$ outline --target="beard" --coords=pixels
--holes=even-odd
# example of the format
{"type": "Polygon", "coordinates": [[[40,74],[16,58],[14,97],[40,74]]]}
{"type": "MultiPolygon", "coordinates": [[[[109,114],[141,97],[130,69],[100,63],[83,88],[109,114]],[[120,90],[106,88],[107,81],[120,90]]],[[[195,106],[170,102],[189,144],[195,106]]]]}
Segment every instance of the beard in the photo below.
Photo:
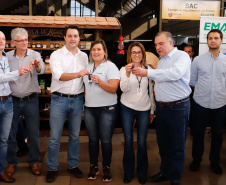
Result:
{"type": "Polygon", "coordinates": [[[209,49],[213,50],[217,50],[221,47],[219,46],[212,46],[214,47],[209,46],[209,49]]]}

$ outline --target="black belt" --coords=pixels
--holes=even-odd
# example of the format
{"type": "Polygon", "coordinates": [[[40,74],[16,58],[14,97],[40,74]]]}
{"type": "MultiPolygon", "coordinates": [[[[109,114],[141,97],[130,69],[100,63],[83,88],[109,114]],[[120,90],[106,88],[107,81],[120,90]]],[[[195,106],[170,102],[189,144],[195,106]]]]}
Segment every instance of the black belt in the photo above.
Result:
{"type": "Polygon", "coordinates": [[[65,94],[57,92],[55,92],[51,93],[62,97],[75,98],[82,94],[84,93],[74,94],[76,95],[69,94],[65,94]]]}
{"type": "Polygon", "coordinates": [[[187,101],[191,98],[187,97],[185,98],[177,101],[171,102],[157,102],[161,107],[174,106],[174,105],[182,103],[187,101]]]}
{"type": "Polygon", "coordinates": [[[2,101],[3,100],[9,99],[7,98],[11,97],[11,94],[7,96],[0,96],[0,100],[2,101]]]}
{"type": "Polygon", "coordinates": [[[14,99],[19,99],[17,100],[23,101],[34,97],[38,94],[37,93],[33,93],[29,95],[21,98],[20,97],[12,96],[14,99]]]}

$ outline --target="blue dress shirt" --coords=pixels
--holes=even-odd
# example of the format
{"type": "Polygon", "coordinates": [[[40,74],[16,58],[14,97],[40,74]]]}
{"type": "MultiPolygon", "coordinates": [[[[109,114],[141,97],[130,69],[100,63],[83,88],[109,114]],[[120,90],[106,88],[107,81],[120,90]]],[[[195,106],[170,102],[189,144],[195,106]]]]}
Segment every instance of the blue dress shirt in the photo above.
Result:
{"type": "Polygon", "coordinates": [[[226,56],[220,52],[215,60],[212,54],[208,52],[198,56],[193,60],[191,68],[191,77],[190,84],[191,86],[195,86],[194,95],[193,97],[196,103],[205,108],[216,109],[221,107],[225,105],[226,103],[226,56]]]}
{"type": "Polygon", "coordinates": [[[7,58],[5,53],[3,51],[3,55],[1,60],[0,58],[0,96],[7,96],[12,93],[11,92],[10,87],[8,82],[11,81],[17,80],[17,79],[19,76],[18,70],[11,72],[10,71],[10,67],[8,62],[8,58],[7,58]]]}
{"type": "Polygon", "coordinates": [[[174,48],[173,50],[164,57],[160,57],[160,60],[157,66],[157,69],[149,69],[148,72],[148,78],[150,78],[155,81],[155,87],[154,85],[156,101],[167,102],[171,102],[183,99],[189,96],[191,92],[191,89],[189,85],[190,77],[190,71],[191,61],[187,53],[183,51],[177,50],[177,48],[174,48]]]}

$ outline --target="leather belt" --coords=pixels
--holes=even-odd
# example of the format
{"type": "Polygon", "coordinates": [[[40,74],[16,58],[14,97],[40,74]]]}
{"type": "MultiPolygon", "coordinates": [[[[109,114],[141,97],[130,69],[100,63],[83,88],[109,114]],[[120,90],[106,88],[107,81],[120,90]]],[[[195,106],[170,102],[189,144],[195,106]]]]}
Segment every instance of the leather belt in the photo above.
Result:
{"type": "Polygon", "coordinates": [[[75,98],[82,94],[84,93],[74,94],[76,95],[69,94],[65,94],[57,92],[55,92],[51,93],[62,97],[75,98]]]}
{"type": "Polygon", "coordinates": [[[11,94],[7,96],[0,96],[0,100],[2,101],[3,100],[9,99],[7,98],[11,97],[11,94]]]}
{"type": "Polygon", "coordinates": [[[160,106],[161,107],[174,106],[174,105],[182,103],[187,101],[191,98],[190,97],[186,97],[186,98],[176,101],[172,102],[157,102],[160,106]]]}
{"type": "Polygon", "coordinates": [[[34,97],[38,94],[37,93],[33,93],[29,95],[21,98],[20,97],[12,96],[14,99],[19,99],[17,100],[23,101],[34,97]]]}

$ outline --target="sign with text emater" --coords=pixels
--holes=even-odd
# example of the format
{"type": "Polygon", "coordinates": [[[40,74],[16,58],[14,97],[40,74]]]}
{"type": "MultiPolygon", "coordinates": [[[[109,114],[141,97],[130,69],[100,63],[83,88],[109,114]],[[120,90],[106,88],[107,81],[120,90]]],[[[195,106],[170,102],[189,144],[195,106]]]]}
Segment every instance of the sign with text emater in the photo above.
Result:
{"type": "Polygon", "coordinates": [[[221,48],[220,48],[222,53],[226,54],[226,17],[200,17],[200,26],[199,43],[199,55],[204,53],[208,51],[209,50],[207,44],[207,35],[210,30],[214,29],[218,29],[222,31],[223,35],[223,43],[221,44],[221,48]]]}

